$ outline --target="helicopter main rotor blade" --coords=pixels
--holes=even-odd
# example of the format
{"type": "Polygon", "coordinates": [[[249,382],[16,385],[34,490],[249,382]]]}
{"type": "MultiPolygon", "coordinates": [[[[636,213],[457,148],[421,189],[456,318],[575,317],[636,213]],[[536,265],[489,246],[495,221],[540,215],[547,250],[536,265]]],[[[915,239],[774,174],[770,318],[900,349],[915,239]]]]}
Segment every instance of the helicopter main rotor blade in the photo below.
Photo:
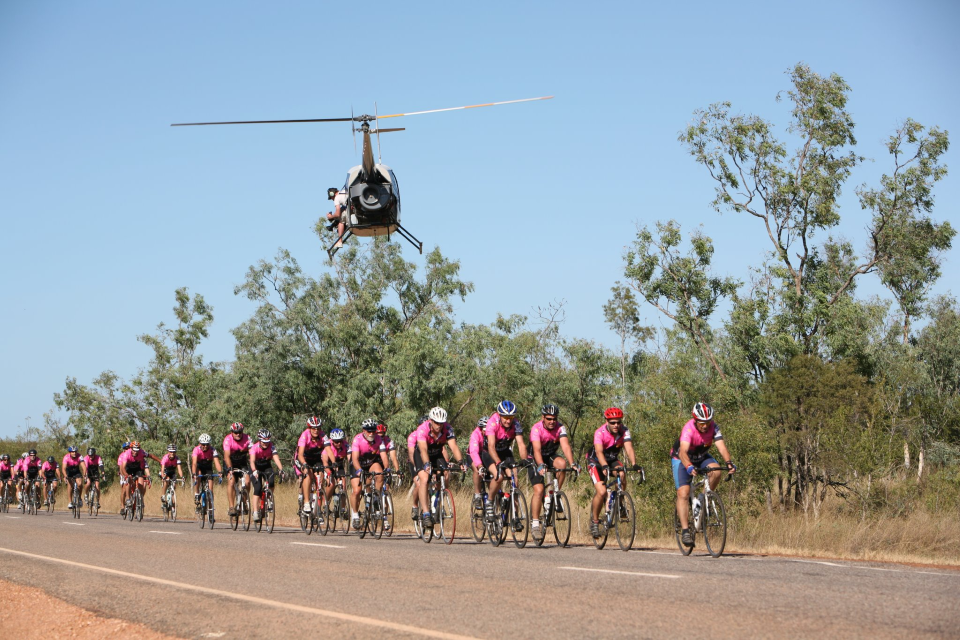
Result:
{"type": "MultiPolygon", "coordinates": [[[[404,128],[380,128],[376,130],[376,133],[383,133],[400,131],[404,131],[406,129],[404,128]]],[[[370,132],[373,133],[375,132],[370,132]]]]}
{"type": "Polygon", "coordinates": [[[249,121],[214,122],[184,123],[172,124],[169,126],[190,126],[213,125],[248,124],[290,123],[332,122],[343,122],[352,121],[354,118],[332,118],[328,119],[307,119],[285,120],[249,121]]]}
{"type": "Polygon", "coordinates": [[[552,99],[555,96],[540,97],[480,104],[431,110],[387,115],[381,116],[376,116],[380,119],[407,116],[433,113],[449,111],[503,105],[524,102],[552,99]]]}

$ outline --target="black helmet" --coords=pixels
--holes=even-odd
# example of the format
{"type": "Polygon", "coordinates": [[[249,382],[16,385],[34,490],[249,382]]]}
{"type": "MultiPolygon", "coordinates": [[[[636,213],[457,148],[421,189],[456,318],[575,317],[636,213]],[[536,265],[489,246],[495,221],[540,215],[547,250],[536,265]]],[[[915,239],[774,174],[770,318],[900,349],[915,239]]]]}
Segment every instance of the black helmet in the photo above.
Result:
{"type": "Polygon", "coordinates": [[[37,453],[36,449],[31,449],[28,451],[28,455],[32,456],[36,456],[37,454],[37,453]]]}
{"type": "Polygon", "coordinates": [[[329,200],[333,200],[336,196],[339,191],[340,190],[335,187],[331,187],[327,189],[328,198],[329,200]]]}
{"type": "Polygon", "coordinates": [[[559,409],[556,405],[552,404],[545,404],[541,409],[541,414],[545,416],[550,416],[557,417],[559,413],[559,409]]]}
{"type": "Polygon", "coordinates": [[[91,456],[96,456],[96,449],[92,447],[89,447],[87,451],[87,455],[93,457],[91,456]]]}
{"type": "Polygon", "coordinates": [[[47,458],[47,462],[51,464],[55,464],[55,459],[52,455],[47,458]]]}

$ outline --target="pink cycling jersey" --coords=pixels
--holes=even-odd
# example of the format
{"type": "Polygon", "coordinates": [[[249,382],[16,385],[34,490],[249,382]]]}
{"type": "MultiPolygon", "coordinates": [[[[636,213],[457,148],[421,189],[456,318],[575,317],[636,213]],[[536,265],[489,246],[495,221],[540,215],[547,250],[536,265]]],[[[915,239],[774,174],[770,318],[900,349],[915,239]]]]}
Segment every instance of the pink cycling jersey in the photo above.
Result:
{"type": "Polygon", "coordinates": [[[236,463],[241,464],[245,466],[246,462],[244,459],[248,454],[251,444],[250,437],[246,434],[242,434],[239,440],[235,439],[232,434],[228,434],[223,440],[224,457],[234,465],[233,459],[236,458],[236,463]]]}
{"type": "Polygon", "coordinates": [[[254,460],[255,465],[262,467],[264,466],[268,466],[273,457],[276,453],[276,448],[272,443],[265,445],[259,441],[253,445],[250,450],[254,460]]]}
{"type": "Polygon", "coordinates": [[[386,451],[395,451],[396,449],[395,445],[392,440],[388,435],[380,436],[383,442],[386,451]]]}
{"type": "Polygon", "coordinates": [[[705,433],[701,433],[696,427],[695,421],[691,419],[683,427],[679,438],[675,444],[674,449],[671,453],[673,458],[679,459],[679,450],[681,441],[689,443],[688,454],[692,462],[700,462],[707,457],[707,452],[714,442],[723,439],[722,435],[717,424],[712,420],[705,433]]]}
{"type": "Polygon", "coordinates": [[[361,464],[365,464],[373,462],[379,459],[379,453],[385,451],[385,448],[381,438],[375,435],[372,441],[368,441],[363,433],[359,433],[353,440],[349,450],[351,453],[357,451],[361,464]]]}
{"type": "Polygon", "coordinates": [[[554,455],[559,447],[560,439],[568,436],[565,426],[558,421],[553,422],[554,428],[550,430],[541,419],[532,427],[530,433],[530,439],[531,443],[536,441],[540,443],[541,456],[550,456],[554,455]]]}
{"type": "Polygon", "coordinates": [[[496,451],[509,451],[512,447],[514,441],[517,436],[522,436],[523,432],[522,426],[518,419],[514,418],[512,425],[509,429],[505,428],[498,413],[494,413],[489,418],[485,430],[487,436],[493,435],[496,441],[495,445],[496,451]]]}
{"type": "Polygon", "coordinates": [[[44,462],[40,470],[45,474],[51,474],[56,472],[59,466],[55,463],[44,462]]]}
{"type": "Polygon", "coordinates": [[[86,465],[87,465],[88,471],[98,467],[103,466],[102,458],[99,456],[90,456],[88,455],[83,458],[86,465]]]}
{"type": "Polygon", "coordinates": [[[79,466],[83,459],[78,455],[74,457],[69,453],[64,456],[62,462],[62,466],[65,471],[70,467],[75,467],[79,466]]]}
{"type": "Polygon", "coordinates": [[[298,441],[297,447],[303,447],[305,455],[306,453],[312,450],[318,450],[315,452],[319,455],[319,451],[323,449],[325,437],[322,431],[318,430],[318,434],[315,439],[311,434],[311,430],[307,428],[301,435],[298,441]]]}
{"type": "Polygon", "coordinates": [[[484,435],[482,427],[477,427],[473,432],[470,437],[468,445],[468,453],[474,466],[482,466],[481,452],[484,448],[484,435]]]}
{"type": "Polygon", "coordinates": [[[419,429],[419,426],[411,432],[407,438],[407,445],[408,449],[411,453],[415,450],[416,446],[417,437],[417,433],[419,429]]]}
{"type": "Polygon", "coordinates": [[[191,455],[196,459],[197,463],[212,463],[213,459],[219,457],[217,450],[211,446],[205,451],[199,446],[196,446],[191,455]]]}
{"type": "Polygon", "coordinates": [[[339,461],[348,457],[349,449],[345,441],[342,440],[338,443],[333,442],[332,440],[326,439],[325,442],[332,452],[333,453],[334,461],[339,461]]]}
{"type": "Polygon", "coordinates": [[[22,465],[22,470],[27,471],[36,470],[40,468],[44,463],[40,458],[36,458],[32,459],[28,457],[29,458],[24,459],[22,465]]]}
{"type": "Polygon", "coordinates": [[[592,462],[598,462],[596,456],[595,445],[600,445],[603,450],[606,461],[609,464],[616,461],[625,442],[631,441],[631,436],[629,431],[625,425],[621,425],[616,435],[610,432],[606,423],[605,423],[595,431],[594,438],[594,446],[587,455],[588,460],[592,462]]]}
{"type": "Polygon", "coordinates": [[[142,469],[145,464],[146,460],[146,452],[142,449],[135,453],[130,449],[122,453],[117,463],[122,467],[132,463],[135,463],[141,466],[142,469]]]}
{"type": "Polygon", "coordinates": [[[12,473],[12,468],[10,464],[9,463],[0,461],[0,473],[12,473]]]}
{"type": "Polygon", "coordinates": [[[180,459],[176,455],[171,453],[167,453],[161,460],[161,466],[165,468],[173,468],[181,464],[180,459]]]}

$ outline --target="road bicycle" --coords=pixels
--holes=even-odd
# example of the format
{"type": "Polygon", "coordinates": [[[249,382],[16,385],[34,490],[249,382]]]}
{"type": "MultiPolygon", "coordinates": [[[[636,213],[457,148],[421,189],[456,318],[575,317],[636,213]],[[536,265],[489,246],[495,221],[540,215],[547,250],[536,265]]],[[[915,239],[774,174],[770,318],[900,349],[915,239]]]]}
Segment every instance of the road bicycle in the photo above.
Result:
{"type": "Polygon", "coordinates": [[[77,475],[72,480],[73,497],[71,502],[72,508],[71,510],[74,518],[79,519],[83,504],[82,499],[82,475],[77,475]]]}
{"type": "Polygon", "coordinates": [[[55,509],[55,495],[56,493],[54,485],[55,480],[49,479],[44,479],[44,494],[46,498],[46,505],[48,513],[53,513],[55,509]]]}
{"type": "Polygon", "coordinates": [[[375,484],[376,476],[384,476],[384,484],[389,483],[390,471],[374,472],[361,470],[360,477],[362,510],[358,514],[360,518],[359,534],[361,539],[368,534],[378,539],[383,536],[383,497],[382,490],[377,490],[375,484]]]}
{"type": "Polygon", "coordinates": [[[404,476],[400,473],[395,473],[390,479],[392,482],[385,480],[381,492],[381,501],[382,503],[381,510],[383,518],[383,533],[389,537],[392,536],[394,529],[394,506],[391,487],[391,483],[399,487],[402,482],[404,476]]]}
{"type": "Polygon", "coordinates": [[[231,527],[236,531],[242,522],[244,531],[249,531],[251,523],[251,513],[249,495],[249,488],[248,477],[250,473],[249,469],[239,468],[228,469],[228,473],[232,473],[236,476],[239,476],[239,482],[235,484],[235,497],[234,514],[229,516],[231,527]]]}
{"type": "Polygon", "coordinates": [[[481,467],[481,497],[478,501],[475,497],[471,502],[471,510],[470,514],[471,530],[474,538],[477,543],[482,543],[486,537],[487,531],[487,524],[485,516],[485,505],[488,499],[488,485],[492,477],[487,469],[481,467]]]}
{"type": "MultiPolygon", "coordinates": [[[[712,467],[699,471],[691,484],[689,519],[689,531],[695,543],[690,546],[684,545],[682,541],[682,530],[678,513],[675,508],[674,521],[675,535],[679,549],[684,556],[690,555],[695,547],[697,533],[702,533],[708,552],[712,557],[717,558],[722,555],[725,545],[727,534],[727,520],[725,508],[719,494],[711,489],[709,481],[709,474],[704,472],[715,469],[723,471],[723,467],[712,467]],[[694,497],[695,484],[698,480],[702,484],[702,491],[694,497]]],[[[733,476],[728,474],[725,481],[731,480],[733,476]]],[[[728,464],[727,470],[731,469],[728,464]]]]}
{"type": "Polygon", "coordinates": [[[6,513],[9,512],[9,506],[14,500],[13,488],[11,488],[12,482],[4,481],[2,494],[0,494],[0,512],[6,513]]]}
{"type": "Polygon", "coordinates": [[[329,501],[325,502],[324,511],[324,523],[320,530],[323,535],[337,531],[338,522],[344,534],[348,534],[350,525],[350,509],[346,483],[347,473],[336,467],[327,467],[331,472],[331,479],[334,483],[334,491],[329,501]]]}
{"type": "Polygon", "coordinates": [[[39,512],[40,506],[41,492],[40,481],[37,477],[36,479],[27,479],[21,490],[21,499],[19,507],[22,514],[35,515],[39,512]]]}
{"type": "Polygon", "coordinates": [[[202,530],[208,521],[212,532],[215,522],[214,498],[213,493],[209,486],[209,480],[216,479],[221,482],[223,477],[219,474],[197,474],[196,481],[199,492],[195,510],[199,526],[202,530]]]}
{"type": "Polygon", "coordinates": [[[97,517],[100,507],[99,503],[100,493],[98,486],[99,477],[89,477],[90,487],[86,493],[85,498],[88,509],[88,516],[97,517]]]}
{"type": "MultiPolygon", "coordinates": [[[[548,528],[552,528],[556,542],[561,547],[567,547],[572,527],[572,510],[567,496],[560,488],[557,472],[553,467],[544,470],[544,484],[545,488],[541,513],[539,534],[532,532],[533,541],[537,547],[541,547],[546,538],[548,528]]],[[[579,472],[575,469],[565,469],[564,473],[572,473],[574,482],[578,479],[579,472]]]]}
{"type": "Polygon", "coordinates": [[[184,481],[182,477],[177,479],[170,479],[168,486],[164,494],[161,504],[164,517],[164,521],[176,522],[177,516],[177,507],[176,484],[183,486],[184,481]]]}
{"type": "MultiPolygon", "coordinates": [[[[264,472],[258,472],[261,484],[261,493],[259,497],[255,497],[258,507],[259,517],[255,522],[257,532],[261,532],[265,524],[269,533],[273,534],[275,522],[275,502],[273,490],[270,485],[275,475],[272,469],[264,472]]],[[[278,478],[278,482],[282,483],[284,479],[282,471],[278,478]]]]}
{"type": "MultiPolygon", "coordinates": [[[[636,530],[636,515],[633,499],[623,486],[623,481],[620,473],[609,473],[611,467],[604,467],[607,471],[606,478],[607,497],[605,510],[600,523],[600,536],[592,539],[597,549],[603,549],[606,543],[608,535],[610,529],[614,529],[619,546],[625,552],[631,549],[635,538],[636,530]]],[[[637,466],[628,470],[624,469],[625,473],[639,473],[639,484],[643,483],[645,479],[645,474],[642,467],[637,466]]],[[[613,468],[614,471],[624,468],[618,466],[613,468]]]]}
{"type": "Polygon", "coordinates": [[[127,512],[130,517],[131,523],[135,520],[139,522],[142,521],[144,512],[143,484],[150,484],[150,479],[141,474],[137,474],[128,476],[128,483],[131,483],[130,498],[128,499],[127,512]]]}
{"type": "Polygon", "coordinates": [[[418,537],[428,543],[435,537],[442,540],[446,544],[452,544],[456,531],[456,507],[452,491],[446,486],[446,472],[460,470],[462,482],[465,473],[461,465],[454,463],[445,463],[441,461],[436,466],[432,467],[428,478],[427,493],[428,508],[434,524],[428,528],[423,526],[421,513],[415,520],[415,526],[418,537]]]}
{"type": "Polygon", "coordinates": [[[501,472],[509,469],[514,471],[508,477],[510,484],[509,491],[504,491],[502,483],[494,502],[493,507],[493,517],[487,519],[487,534],[492,545],[499,546],[505,541],[508,530],[511,534],[514,544],[519,548],[524,548],[527,542],[530,528],[530,517],[525,498],[518,488],[517,483],[518,470],[533,464],[527,460],[520,463],[500,463],[501,472]]]}
{"type": "MultiPolygon", "coordinates": [[[[308,513],[303,511],[303,502],[302,491],[298,491],[298,514],[302,531],[309,535],[316,530],[320,530],[323,525],[320,521],[322,518],[325,500],[324,494],[322,490],[321,481],[323,476],[322,471],[325,467],[319,464],[310,466],[314,473],[315,480],[312,484],[312,488],[310,494],[310,501],[311,511],[308,513]]],[[[325,528],[322,534],[326,534],[325,528]]]]}

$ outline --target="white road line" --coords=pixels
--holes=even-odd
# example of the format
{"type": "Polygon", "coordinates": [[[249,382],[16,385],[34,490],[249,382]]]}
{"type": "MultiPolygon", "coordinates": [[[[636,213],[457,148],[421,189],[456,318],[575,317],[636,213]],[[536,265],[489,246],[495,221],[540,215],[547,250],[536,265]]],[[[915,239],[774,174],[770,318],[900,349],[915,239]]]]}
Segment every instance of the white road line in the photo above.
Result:
{"type": "Polygon", "coordinates": [[[0,551],[9,554],[66,565],[108,574],[215,596],[297,612],[311,614],[353,623],[446,640],[479,640],[474,637],[455,634],[361,616],[278,601],[169,580],[138,574],[52,557],[29,553],[0,547],[0,551]]]}
{"type": "Polygon", "coordinates": [[[857,567],[858,568],[870,570],[890,572],[906,572],[899,569],[893,569],[873,567],[863,566],[857,567]]]}
{"type": "Polygon", "coordinates": [[[151,533],[163,534],[172,535],[182,535],[182,532],[161,531],[148,531],[151,533]]]}
{"type": "Polygon", "coordinates": [[[329,548],[342,549],[347,548],[344,546],[335,545],[329,544],[318,543],[296,542],[291,542],[291,544],[305,546],[324,547],[329,548]]]}
{"type": "Polygon", "coordinates": [[[798,559],[786,559],[790,562],[804,563],[817,564],[836,567],[845,568],[849,565],[844,565],[823,561],[804,560],[798,559]]]}
{"type": "Polygon", "coordinates": [[[62,524],[77,526],[84,526],[84,523],[83,523],[63,522],[62,524]]]}
{"type": "Polygon", "coordinates": [[[635,572],[587,568],[562,566],[557,569],[565,570],[569,570],[606,573],[650,577],[676,579],[681,577],[678,575],[635,572]]]}
{"type": "Polygon", "coordinates": [[[19,519],[22,517],[18,516],[4,516],[11,519],[19,519]]]}
{"type": "Polygon", "coordinates": [[[657,551],[641,550],[637,549],[639,550],[634,550],[634,551],[642,553],[654,554],[665,555],[678,555],[678,552],[663,552],[657,551]]]}

